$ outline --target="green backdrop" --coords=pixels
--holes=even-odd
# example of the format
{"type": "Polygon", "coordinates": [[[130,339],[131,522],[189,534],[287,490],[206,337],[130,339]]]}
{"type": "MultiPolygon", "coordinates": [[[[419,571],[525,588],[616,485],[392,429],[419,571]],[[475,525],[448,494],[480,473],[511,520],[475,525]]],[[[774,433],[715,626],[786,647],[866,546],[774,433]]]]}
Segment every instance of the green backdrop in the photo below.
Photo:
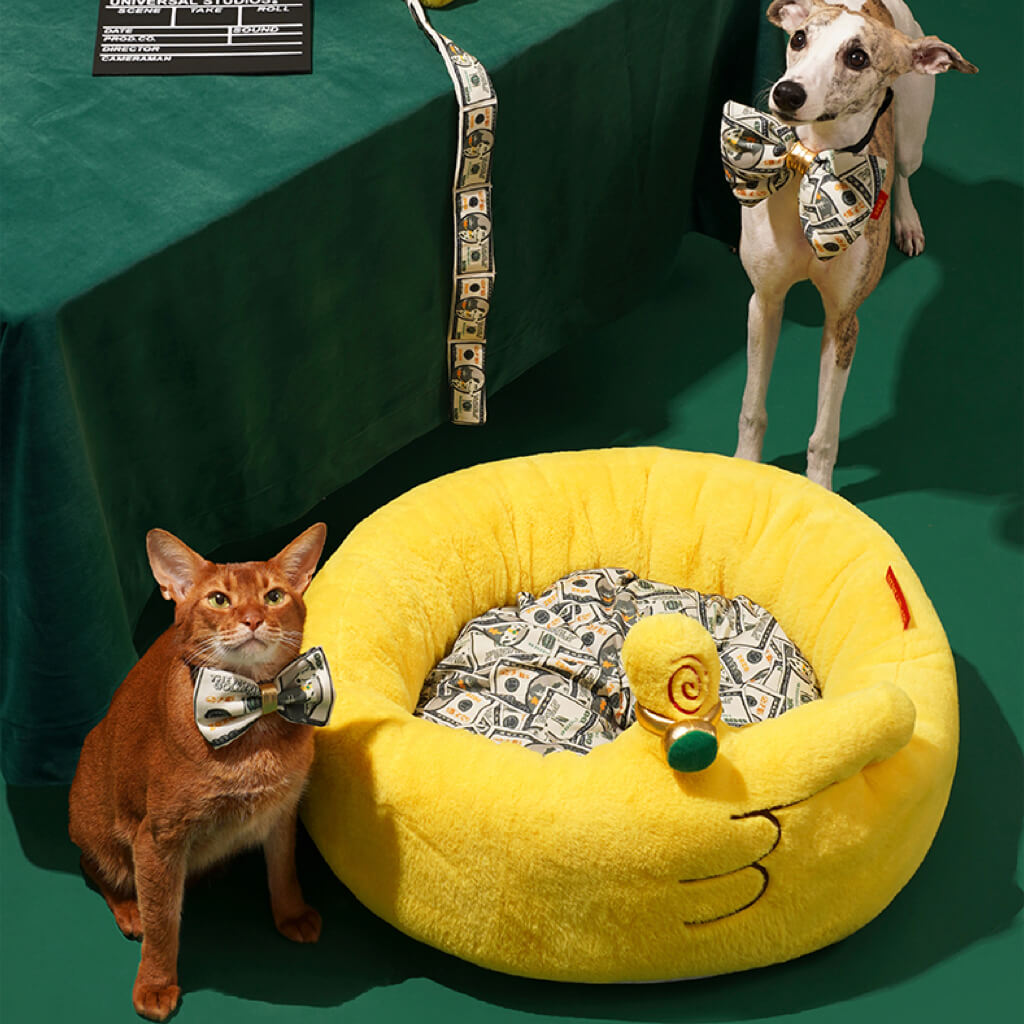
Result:
{"type": "MultiPolygon", "coordinates": [[[[892,533],[916,568],[945,625],[956,660],[962,704],[960,762],[945,820],[921,869],[880,917],[843,943],[786,965],[720,978],[650,986],[572,986],[509,978],[480,970],[406,939],[359,907],[304,839],[299,867],[309,899],[324,913],[325,931],[317,947],[293,947],[273,931],[259,856],[245,856],[189,890],[181,945],[182,1021],[298,1024],[317,1021],[512,1024],[601,1021],[656,1022],[770,1021],[789,1017],[814,1023],[1018,1021],[1022,1004],[1021,863],[1024,618],[1024,352],[1021,319],[1024,172],[1019,119],[1021,8],[993,1],[918,0],[917,17],[982,68],[979,76],[941,78],[924,167],[913,181],[928,240],[926,253],[911,261],[892,250],[883,281],[862,308],[860,341],[845,405],[836,487],[892,533]]],[[[602,325],[565,331],[559,350],[505,386],[491,401],[491,421],[483,431],[437,426],[336,490],[294,523],[208,551],[218,558],[266,557],[316,518],[328,521],[332,550],[359,518],[419,481],[476,461],[539,451],[613,444],[649,443],[731,452],[744,372],[743,337],[748,285],[735,257],[724,243],[691,232],[671,266],[631,308],[602,325]]],[[[0,1020],[131,1022],[130,994],[139,948],[121,938],[100,898],[84,886],[66,832],[66,787],[7,786],[0,822],[0,1020]]],[[[813,417],[821,310],[813,290],[798,287],[789,301],[769,401],[767,459],[799,472],[813,417]]],[[[139,582],[146,609],[138,622],[124,612],[140,649],[166,625],[169,608],[139,582]]],[[[566,5],[501,3],[508,32],[530,12],[540,20],[566,5]]],[[[4,643],[57,643],[42,612],[27,634],[4,632],[4,643]]],[[[483,16],[486,0],[435,16],[442,30],[483,16]]],[[[64,598],[85,599],[91,584],[80,568],[64,571],[64,598]]],[[[327,44],[322,10],[316,23],[319,48],[327,44]]],[[[713,148],[699,158],[718,173],[713,148]]],[[[40,537],[52,511],[38,508],[40,537]]],[[[82,530],[98,548],[109,542],[82,530]]]]}

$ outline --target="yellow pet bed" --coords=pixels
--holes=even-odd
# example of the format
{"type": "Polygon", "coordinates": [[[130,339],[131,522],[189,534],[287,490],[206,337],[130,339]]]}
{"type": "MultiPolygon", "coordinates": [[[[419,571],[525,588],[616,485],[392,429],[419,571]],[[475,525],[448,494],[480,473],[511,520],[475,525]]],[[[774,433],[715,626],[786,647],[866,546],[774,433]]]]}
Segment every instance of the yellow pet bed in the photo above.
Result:
{"type": "Polygon", "coordinates": [[[909,879],[930,846],[947,801],[955,765],[958,725],[954,664],[942,627],[917,577],[890,536],[857,509],[816,485],[774,468],[713,456],[651,448],[543,455],[478,466],[422,485],[384,507],[358,526],[316,577],[308,592],[307,644],[325,648],[339,689],[332,720],[318,735],[316,761],[302,816],[334,872],[368,908],[409,935],[485,967],[538,978],[592,982],[656,980],[722,973],[783,961],[840,940],[875,917],[909,879]],[[575,570],[621,565],[649,578],[710,593],[745,594],[771,611],[816,669],[824,698],[762,723],[736,730],[717,722],[718,755],[704,771],[673,771],[660,738],[637,725],[588,754],[540,754],[413,717],[422,681],[469,619],[575,570]]]}

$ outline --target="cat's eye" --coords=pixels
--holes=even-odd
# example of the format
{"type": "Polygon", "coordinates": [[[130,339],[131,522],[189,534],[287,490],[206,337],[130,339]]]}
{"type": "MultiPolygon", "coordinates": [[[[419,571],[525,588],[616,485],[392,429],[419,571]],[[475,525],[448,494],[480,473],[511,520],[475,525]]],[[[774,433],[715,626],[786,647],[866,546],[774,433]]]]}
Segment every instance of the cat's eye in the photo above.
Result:
{"type": "Polygon", "coordinates": [[[221,592],[215,592],[208,595],[207,600],[210,605],[219,608],[224,608],[229,606],[231,602],[227,595],[221,592]]]}
{"type": "Polygon", "coordinates": [[[802,50],[806,44],[806,34],[804,30],[797,30],[791,38],[790,45],[793,50],[802,50]]]}
{"type": "Polygon", "coordinates": [[[854,70],[862,70],[869,65],[870,59],[867,53],[863,49],[855,48],[845,54],[845,62],[848,67],[854,70]]]}
{"type": "Polygon", "coordinates": [[[265,602],[269,605],[276,605],[281,603],[284,599],[285,595],[281,589],[274,588],[265,595],[265,602]]]}

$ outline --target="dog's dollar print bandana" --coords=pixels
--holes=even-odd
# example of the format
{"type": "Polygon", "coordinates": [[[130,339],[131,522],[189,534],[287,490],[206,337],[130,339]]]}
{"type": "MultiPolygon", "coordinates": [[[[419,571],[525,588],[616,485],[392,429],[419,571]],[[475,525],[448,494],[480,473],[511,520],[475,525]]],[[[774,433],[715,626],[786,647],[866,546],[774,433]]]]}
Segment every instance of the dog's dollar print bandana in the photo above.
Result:
{"type": "Polygon", "coordinates": [[[454,87],[459,109],[456,159],[453,190],[454,238],[453,289],[447,341],[449,378],[451,390],[451,421],[456,424],[483,424],[486,420],[485,367],[486,322],[495,280],[491,201],[491,153],[494,146],[497,104],[496,93],[488,75],[481,63],[431,26],[419,0],[405,0],[414,20],[442,57],[454,87]]]}
{"type": "Polygon", "coordinates": [[[802,146],[794,129],[770,115],[738,103],[728,102],[724,107],[721,128],[721,153],[726,178],[737,200],[743,205],[754,206],[782,188],[803,169],[798,192],[800,222],[805,236],[819,260],[827,260],[843,252],[861,235],[879,200],[886,171],[886,161],[880,158],[833,150],[814,152],[802,146]]]}
{"type": "Polygon", "coordinates": [[[322,648],[314,647],[291,662],[271,681],[262,683],[225,670],[202,668],[194,672],[194,712],[196,724],[204,738],[214,747],[222,747],[236,739],[264,715],[277,712],[293,723],[323,726],[329,721],[334,699],[334,687],[327,661],[322,648]]]}

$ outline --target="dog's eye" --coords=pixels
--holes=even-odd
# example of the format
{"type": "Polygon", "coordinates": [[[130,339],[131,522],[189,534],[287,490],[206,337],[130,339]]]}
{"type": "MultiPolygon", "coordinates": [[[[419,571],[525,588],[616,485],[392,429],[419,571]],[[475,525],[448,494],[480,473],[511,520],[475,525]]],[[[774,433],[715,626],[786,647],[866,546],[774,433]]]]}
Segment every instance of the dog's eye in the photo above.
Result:
{"type": "Polygon", "coordinates": [[[854,70],[862,70],[868,66],[870,62],[868,54],[862,49],[855,48],[847,52],[845,59],[846,66],[854,70]]]}
{"type": "Polygon", "coordinates": [[[806,44],[806,33],[802,30],[797,30],[791,38],[790,45],[793,50],[800,50],[804,48],[806,44]]]}

